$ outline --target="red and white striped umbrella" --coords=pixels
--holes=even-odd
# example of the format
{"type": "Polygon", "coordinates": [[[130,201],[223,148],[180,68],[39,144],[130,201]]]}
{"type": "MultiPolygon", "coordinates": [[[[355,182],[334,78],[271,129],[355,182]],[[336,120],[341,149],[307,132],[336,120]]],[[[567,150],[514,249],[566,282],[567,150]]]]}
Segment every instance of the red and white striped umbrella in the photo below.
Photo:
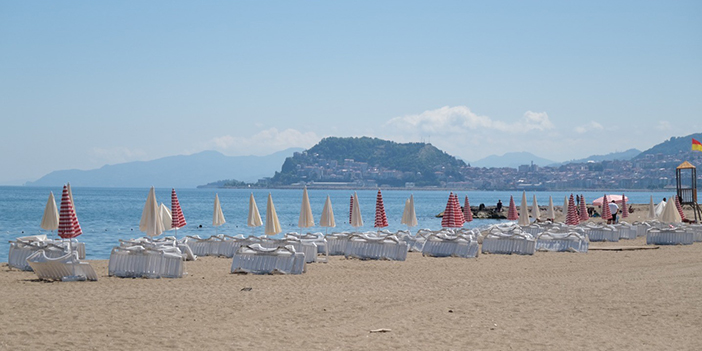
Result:
{"type": "Polygon", "coordinates": [[[388,223],[386,213],[384,207],[381,191],[378,190],[376,202],[376,206],[375,217],[374,227],[379,228],[387,227],[388,223]]]}
{"type": "Polygon", "coordinates": [[[609,204],[607,200],[607,195],[605,194],[603,198],[602,215],[602,219],[607,220],[608,220],[612,219],[612,215],[610,210],[609,208],[609,204]]]}
{"type": "Polygon", "coordinates": [[[350,224],[352,220],[353,210],[353,205],[354,199],[353,195],[351,195],[350,200],[349,221],[350,224]]]}
{"type": "Polygon", "coordinates": [[[579,222],[579,218],[576,210],[576,206],[573,194],[571,194],[569,199],[568,202],[568,209],[566,219],[566,225],[577,225],[579,222]]]}
{"type": "Polygon", "coordinates": [[[442,227],[453,228],[460,227],[456,221],[455,207],[453,203],[453,193],[450,193],[443,215],[441,223],[442,227]]]}
{"type": "Polygon", "coordinates": [[[171,202],[172,228],[177,229],[185,226],[187,223],[184,217],[175,189],[172,189],[171,202]]]}
{"type": "Polygon", "coordinates": [[[579,216],[580,222],[583,222],[589,220],[589,216],[587,211],[586,202],[583,195],[581,193],[580,197],[580,201],[579,208],[580,212],[579,216]]]}
{"type": "Polygon", "coordinates": [[[623,193],[622,198],[622,218],[627,218],[629,215],[628,206],[627,208],[626,198],[623,193]]]}
{"type": "Polygon", "coordinates": [[[460,222],[460,227],[462,227],[465,222],[465,217],[461,208],[459,200],[457,194],[453,194],[453,200],[454,212],[456,215],[456,223],[459,224],[460,222]]]}
{"type": "Polygon", "coordinates": [[[513,196],[510,196],[510,202],[507,217],[508,220],[517,220],[518,218],[518,214],[515,202],[514,201],[513,196]]]}
{"type": "Polygon", "coordinates": [[[686,220],[685,219],[685,218],[681,204],[678,196],[675,196],[675,204],[678,211],[680,215],[682,221],[686,220]]]}
{"type": "Polygon", "coordinates": [[[69,196],[68,189],[64,184],[60,209],[59,220],[58,235],[62,238],[67,239],[74,238],[82,234],[81,228],[74,210],[73,204],[69,196]]]}
{"type": "Polygon", "coordinates": [[[473,221],[473,217],[469,202],[469,200],[467,196],[465,196],[464,204],[464,208],[463,212],[464,214],[465,222],[469,222],[473,221]]]}

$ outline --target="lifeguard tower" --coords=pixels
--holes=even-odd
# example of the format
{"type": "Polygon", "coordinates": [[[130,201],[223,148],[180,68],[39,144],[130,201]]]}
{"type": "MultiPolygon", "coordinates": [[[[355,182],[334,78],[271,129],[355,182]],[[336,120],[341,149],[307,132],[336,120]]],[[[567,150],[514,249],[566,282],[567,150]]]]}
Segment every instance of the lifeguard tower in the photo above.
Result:
{"type": "Polygon", "coordinates": [[[702,212],[697,202],[697,184],[696,167],[686,161],[685,161],[676,168],[676,185],[677,195],[681,205],[691,205],[695,218],[695,222],[698,223],[702,220],[702,212]]]}

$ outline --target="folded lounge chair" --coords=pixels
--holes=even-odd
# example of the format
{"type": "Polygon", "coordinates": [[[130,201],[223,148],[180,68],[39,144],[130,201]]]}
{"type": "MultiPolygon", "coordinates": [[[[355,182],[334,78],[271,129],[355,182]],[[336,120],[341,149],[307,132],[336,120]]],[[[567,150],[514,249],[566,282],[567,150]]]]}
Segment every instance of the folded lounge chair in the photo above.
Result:
{"type": "Polygon", "coordinates": [[[242,246],[233,257],[231,269],[231,273],[275,274],[300,274],[304,273],[306,269],[305,254],[301,252],[296,252],[295,248],[291,245],[283,247],[269,248],[264,247],[259,244],[251,244],[253,245],[242,246]]]}
{"type": "Polygon", "coordinates": [[[474,258],[478,256],[479,250],[479,245],[476,237],[461,234],[453,236],[440,233],[438,234],[432,234],[427,238],[422,250],[422,256],[439,257],[451,257],[474,258]]]}
{"type": "Polygon", "coordinates": [[[134,246],[130,247],[113,247],[108,265],[108,272],[110,276],[125,277],[134,278],[138,277],[151,278],[181,278],[184,273],[184,263],[182,255],[179,249],[175,247],[171,249],[157,248],[146,248],[142,246],[134,246]]]}
{"type": "Polygon", "coordinates": [[[46,280],[54,280],[73,281],[86,280],[97,281],[98,279],[96,272],[88,262],[80,262],[77,252],[72,252],[56,258],[47,257],[44,250],[39,250],[26,259],[28,263],[39,279],[46,280]]]}
{"type": "Polygon", "coordinates": [[[547,231],[538,235],[536,238],[535,250],[540,251],[569,252],[577,252],[584,253],[588,251],[589,243],[588,237],[584,234],[573,231],[563,232],[547,231]]]}
{"type": "Polygon", "coordinates": [[[535,240],[533,236],[517,228],[507,232],[503,232],[501,229],[491,230],[488,234],[484,236],[482,243],[482,253],[503,254],[514,254],[533,255],[535,250],[535,240]]]}
{"type": "Polygon", "coordinates": [[[693,232],[687,232],[681,228],[665,228],[661,229],[657,228],[652,228],[648,230],[646,240],[647,244],[662,245],[691,245],[693,242],[693,232]]]}
{"type": "Polygon", "coordinates": [[[382,237],[376,237],[366,234],[351,234],[348,239],[345,250],[345,254],[346,258],[372,259],[376,260],[381,259],[399,261],[405,261],[408,250],[408,243],[400,241],[397,237],[391,235],[382,237]]]}

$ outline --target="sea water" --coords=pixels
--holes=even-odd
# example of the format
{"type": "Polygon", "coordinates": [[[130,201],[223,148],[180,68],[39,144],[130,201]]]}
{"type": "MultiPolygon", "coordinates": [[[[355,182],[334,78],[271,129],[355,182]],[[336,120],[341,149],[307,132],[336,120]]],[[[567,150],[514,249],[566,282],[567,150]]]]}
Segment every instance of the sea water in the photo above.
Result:
{"type": "MultiPolygon", "coordinates": [[[[262,236],[264,227],[251,228],[246,226],[250,194],[253,193],[265,226],[267,195],[271,194],[283,232],[275,237],[281,237],[287,232],[306,232],[373,231],[376,204],[377,190],[357,190],[364,226],[356,229],[349,225],[349,207],[352,190],[308,190],[313,214],[317,226],[327,195],[331,197],[337,228],[314,227],[303,229],[297,227],[302,198],[302,189],[175,189],[188,225],[177,231],[177,237],[182,238],[187,235],[198,235],[205,238],[216,233],[262,236]],[[227,222],[216,229],[212,224],[215,192],[219,195],[222,209],[227,222]]],[[[119,239],[139,238],[145,235],[138,230],[141,214],[149,189],[145,188],[90,188],[72,187],[77,216],[83,232],[77,239],[86,244],[87,259],[108,259],[111,249],[119,243],[119,239]]],[[[63,189],[59,187],[0,187],[0,262],[7,262],[9,247],[8,241],[21,236],[45,234],[52,238],[58,238],[56,232],[49,232],[39,228],[50,190],[54,195],[59,208],[63,189]]],[[[441,219],[435,216],[445,209],[450,190],[381,190],[389,226],[383,229],[394,231],[408,228],[400,223],[406,199],[413,194],[418,224],[414,229],[425,228],[436,230],[441,228],[441,219]]],[[[521,191],[458,191],[461,206],[467,194],[472,207],[482,203],[493,207],[499,199],[507,210],[510,196],[514,196],[517,207],[521,201],[521,191]]],[[[553,196],[554,206],[561,207],[565,196],[569,196],[571,192],[527,192],[527,199],[530,207],[533,194],[541,207],[547,206],[549,196],[553,196]]],[[[631,203],[648,203],[652,194],[656,203],[671,193],[625,192],[631,203]]],[[[171,188],[157,188],[156,192],[157,200],[170,208],[171,188]]],[[[468,228],[485,227],[505,220],[475,220],[463,226],[468,228]]],[[[583,194],[588,202],[602,196],[603,192],[577,192],[583,194]]],[[[175,231],[169,231],[165,235],[176,235],[175,231]]]]}

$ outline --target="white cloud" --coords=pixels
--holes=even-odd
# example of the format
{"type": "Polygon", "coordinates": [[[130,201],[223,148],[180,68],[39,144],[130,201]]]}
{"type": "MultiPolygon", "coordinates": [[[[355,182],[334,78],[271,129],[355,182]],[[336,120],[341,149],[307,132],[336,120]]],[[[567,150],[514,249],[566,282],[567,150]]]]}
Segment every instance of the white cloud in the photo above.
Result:
{"type": "Polygon", "coordinates": [[[669,121],[659,121],[657,126],[655,127],[660,130],[667,131],[672,129],[672,127],[669,121]]]}
{"type": "Polygon", "coordinates": [[[295,129],[287,129],[280,131],[276,128],[270,128],[259,132],[249,137],[243,137],[227,135],[213,138],[206,145],[207,148],[213,148],[231,155],[266,155],[278,151],[293,147],[309,148],[322,139],[313,132],[302,132],[295,129]]]}
{"type": "Polygon", "coordinates": [[[487,116],[481,116],[474,113],[466,106],[460,106],[452,107],[446,106],[435,110],[429,110],[417,115],[410,115],[394,118],[385,123],[387,127],[396,128],[400,131],[439,135],[464,133],[468,131],[483,130],[488,130],[519,134],[534,130],[543,131],[555,128],[545,112],[539,112],[527,111],[518,121],[504,121],[494,120],[487,116]]]}
{"type": "Polygon", "coordinates": [[[114,164],[127,162],[140,160],[144,160],[147,155],[144,151],[137,149],[132,149],[125,147],[102,148],[96,147],[90,150],[90,155],[93,163],[98,165],[107,164],[114,164]]]}
{"type": "Polygon", "coordinates": [[[576,127],[575,130],[578,133],[582,134],[590,131],[599,130],[603,130],[604,128],[600,123],[593,121],[592,121],[588,123],[587,124],[576,127]]]}

